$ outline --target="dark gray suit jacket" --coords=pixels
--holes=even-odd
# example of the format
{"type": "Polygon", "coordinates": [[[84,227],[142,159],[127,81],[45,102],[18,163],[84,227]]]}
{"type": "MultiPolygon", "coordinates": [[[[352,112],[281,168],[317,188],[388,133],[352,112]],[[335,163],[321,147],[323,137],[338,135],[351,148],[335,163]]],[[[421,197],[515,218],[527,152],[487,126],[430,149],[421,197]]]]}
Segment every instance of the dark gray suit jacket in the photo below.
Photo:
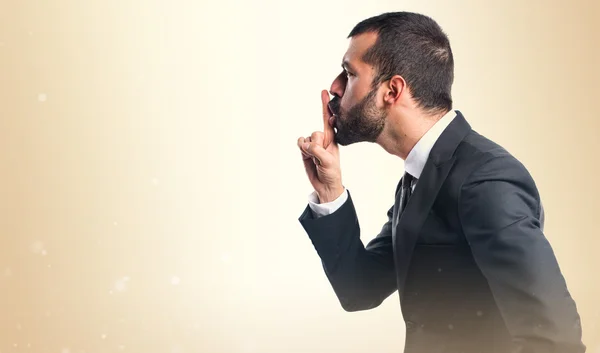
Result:
{"type": "Polygon", "coordinates": [[[543,232],[543,213],[539,194],[534,181],[524,166],[503,148],[473,130],[461,113],[457,116],[444,131],[434,146],[405,211],[399,215],[400,181],[397,188],[394,206],[387,213],[388,219],[377,236],[365,247],[361,241],[359,224],[351,196],[343,206],[332,214],[315,219],[308,205],[299,220],[310,238],[322,262],[326,274],[343,308],[347,311],[367,310],[377,306],[398,289],[407,329],[405,352],[410,353],[529,353],[585,353],[579,315],[574,301],[571,297],[553,251],[543,232]]]}

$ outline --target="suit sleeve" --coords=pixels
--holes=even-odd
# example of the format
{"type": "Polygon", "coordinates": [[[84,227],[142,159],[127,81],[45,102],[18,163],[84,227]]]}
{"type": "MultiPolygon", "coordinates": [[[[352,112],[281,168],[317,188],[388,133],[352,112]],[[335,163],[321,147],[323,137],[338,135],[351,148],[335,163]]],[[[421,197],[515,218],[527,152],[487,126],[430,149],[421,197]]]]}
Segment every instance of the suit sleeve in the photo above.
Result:
{"type": "Polygon", "coordinates": [[[317,218],[327,215],[331,214],[341,207],[346,201],[348,196],[348,192],[345,187],[343,193],[336,199],[330,202],[326,203],[319,203],[319,199],[317,193],[314,191],[309,195],[308,202],[311,209],[314,217],[317,218]]]}
{"type": "Polygon", "coordinates": [[[462,227],[476,262],[488,282],[514,343],[514,352],[531,353],[551,352],[556,353],[573,353],[586,352],[582,342],[580,318],[575,303],[570,294],[552,248],[543,232],[543,211],[536,186],[527,170],[513,157],[495,157],[482,164],[465,181],[461,189],[458,205],[462,227]]]}
{"type": "Polygon", "coordinates": [[[350,311],[368,310],[378,306],[397,289],[392,242],[392,225],[393,206],[387,213],[388,219],[376,237],[365,247],[360,238],[360,227],[349,190],[346,202],[341,207],[331,214],[317,218],[313,216],[311,209],[307,206],[299,220],[312,242],[320,258],[326,275],[344,310],[350,311]]]}

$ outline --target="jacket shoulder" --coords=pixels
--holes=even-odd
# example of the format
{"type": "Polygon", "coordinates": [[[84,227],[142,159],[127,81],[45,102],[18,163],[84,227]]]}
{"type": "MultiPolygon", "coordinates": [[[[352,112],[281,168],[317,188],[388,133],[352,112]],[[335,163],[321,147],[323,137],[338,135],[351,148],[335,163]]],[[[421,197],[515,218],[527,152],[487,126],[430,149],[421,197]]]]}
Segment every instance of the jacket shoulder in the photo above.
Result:
{"type": "Polygon", "coordinates": [[[492,140],[480,134],[476,131],[472,129],[458,146],[455,152],[456,163],[457,167],[466,169],[472,171],[487,163],[500,163],[508,167],[512,167],[520,169],[527,174],[529,174],[524,165],[510,152],[506,148],[492,140]]]}
{"type": "Polygon", "coordinates": [[[536,184],[531,174],[524,164],[505,148],[499,144],[473,130],[472,129],[458,146],[455,155],[456,159],[455,166],[459,178],[454,180],[458,185],[463,185],[474,177],[480,181],[491,180],[502,180],[512,182],[528,189],[538,197],[536,184]]]}

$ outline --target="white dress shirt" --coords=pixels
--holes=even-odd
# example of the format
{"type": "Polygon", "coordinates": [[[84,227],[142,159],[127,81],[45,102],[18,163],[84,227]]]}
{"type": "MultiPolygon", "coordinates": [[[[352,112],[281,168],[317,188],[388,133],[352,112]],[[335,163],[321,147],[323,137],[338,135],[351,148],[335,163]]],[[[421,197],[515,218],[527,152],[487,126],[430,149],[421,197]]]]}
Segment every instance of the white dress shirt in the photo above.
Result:
{"type": "MultiPolygon", "coordinates": [[[[417,181],[420,177],[431,150],[441,134],[456,116],[455,110],[451,110],[446,114],[431,127],[417,143],[409,153],[405,161],[405,171],[412,175],[414,178],[412,185],[413,191],[417,181]]],[[[315,217],[316,218],[331,214],[341,207],[346,201],[348,197],[347,189],[344,186],[344,192],[336,199],[327,203],[319,203],[318,196],[315,190],[309,195],[308,200],[309,205],[315,217]]]]}

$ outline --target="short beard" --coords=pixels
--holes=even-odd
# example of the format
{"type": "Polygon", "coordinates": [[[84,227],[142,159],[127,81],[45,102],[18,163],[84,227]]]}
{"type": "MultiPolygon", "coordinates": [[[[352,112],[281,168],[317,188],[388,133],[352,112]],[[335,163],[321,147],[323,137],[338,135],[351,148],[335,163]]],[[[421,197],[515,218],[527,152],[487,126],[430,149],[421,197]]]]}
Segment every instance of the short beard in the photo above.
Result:
{"type": "Polygon", "coordinates": [[[349,111],[344,111],[340,106],[340,100],[338,96],[332,99],[330,107],[333,113],[336,115],[335,124],[337,131],[334,138],[337,144],[344,146],[360,142],[369,142],[374,143],[384,129],[387,112],[383,111],[376,107],[375,97],[377,93],[377,89],[373,88],[366,97],[356,104],[349,111]]]}

